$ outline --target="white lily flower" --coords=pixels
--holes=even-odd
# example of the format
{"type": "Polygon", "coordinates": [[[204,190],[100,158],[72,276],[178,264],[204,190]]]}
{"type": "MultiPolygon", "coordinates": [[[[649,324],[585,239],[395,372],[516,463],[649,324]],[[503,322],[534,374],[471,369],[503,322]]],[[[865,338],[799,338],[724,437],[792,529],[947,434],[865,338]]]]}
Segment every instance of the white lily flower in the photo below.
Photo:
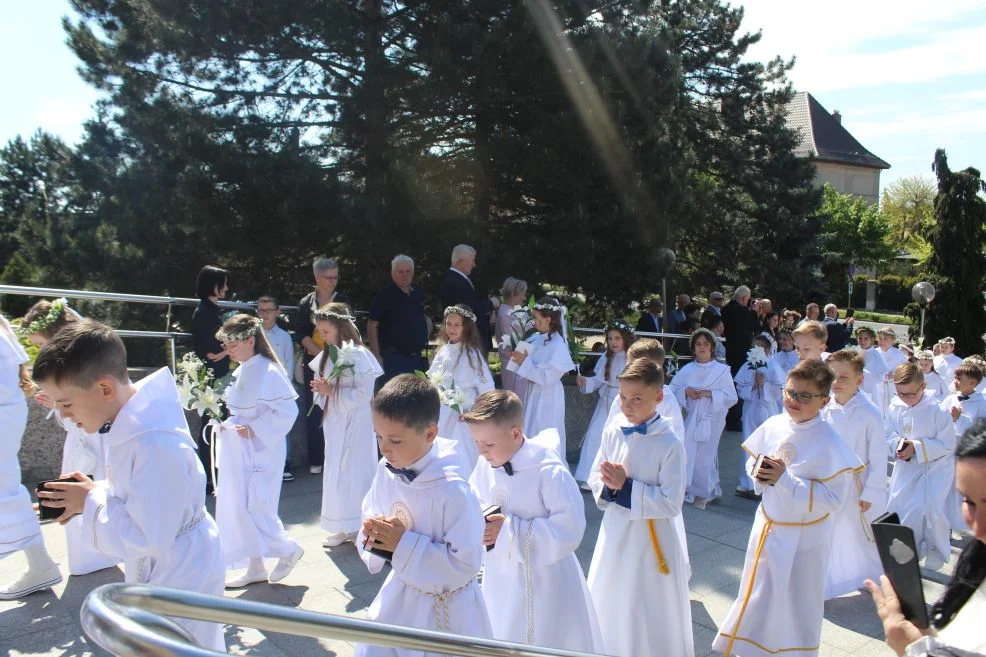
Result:
{"type": "Polygon", "coordinates": [[[343,366],[351,366],[355,365],[356,359],[356,346],[353,340],[343,342],[339,349],[338,362],[337,364],[343,366]]]}
{"type": "Polygon", "coordinates": [[[767,363],[767,356],[765,350],[759,345],[751,348],[748,352],[746,361],[750,366],[751,368],[756,369],[766,367],[767,363]]]}
{"type": "Polygon", "coordinates": [[[212,388],[206,387],[200,390],[196,399],[192,405],[192,409],[196,411],[201,416],[208,414],[217,416],[221,413],[220,404],[220,398],[212,388]]]}
{"type": "Polygon", "coordinates": [[[194,389],[195,387],[193,382],[186,374],[179,383],[178,389],[180,400],[182,407],[188,410],[191,410],[191,405],[195,390],[194,389]]]}
{"type": "Polygon", "coordinates": [[[442,388],[443,373],[440,371],[435,371],[428,375],[429,380],[435,387],[442,388]]]}
{"type": "Polygon", "coordinates": [[[453,377],[451,373],[442,373],[441,378],[441,388],[446,389],[452,389],[454,386],[454,381],[453,377]]]}

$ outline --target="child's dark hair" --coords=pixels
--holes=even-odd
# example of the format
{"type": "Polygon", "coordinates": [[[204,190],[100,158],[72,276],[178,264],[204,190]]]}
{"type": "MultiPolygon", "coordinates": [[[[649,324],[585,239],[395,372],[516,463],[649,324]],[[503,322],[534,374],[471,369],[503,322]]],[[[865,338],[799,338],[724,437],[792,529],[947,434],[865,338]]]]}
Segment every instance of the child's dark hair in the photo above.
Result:
{"type": "Polygon", "coordinates": [[[258,318],[244,313],[237,313],[225,321],[216,336],[219,341],[223,343],[223,337],[231,335],[247,335],[255,338],[254,349],[255,353],[260,355],[275,363],[286,372],[286,364],[281,363],[262,329],[262,324],[258,318]]]}
{"type": "MultiPolygon", "coordinates": [[[[36,333],[47,340],[49,340],[59,331],[70,323],[78,319],[67,307],[63,307],[60,313],[43,329],[36,333]]],[[[52,313],[53,305],[51,301],[45,300],[41,300],[33,305],[25,315],[21,321],[21,327],[26,328],[36,321],[44,319],[52,313]]]]}
{"type": "Polygon", "coordinates": [[[704,337],[709,342],[714,354],[715,347],[717,343],[716,336],[708,329],[701,328],[694,331],[689,338],[689,350],[693,355],[695,351],[695,344],[699,337],[704,337]]]}
{"type": "Polygon", "coordinates": [[[32,375],[35,382],[53,381],[57,386],[65,382],[81,388],[91,388],[100,378],[111,377],[119,381],[128,381],[127,356],[123,342],[113,329],[96,321],[82,319],[66,325],[42,348],[35,362],[32,375]]]}
{"type": "Polygon", "coordinates": [[[832,371],[825,363],[815,360],[809,361],[800,361],[788,374],[788,379],[792,380],[808,382],[814,384],[818,391],[826,395],[830,394],[831,388],[834,378],[832,371]]]}
{"type": "Polygon", "coordinates": [[[634,340],[634,336],[628,323],[621,319],[608,325],[605,334],[606,339],[605,356],[604,377],[607,382],[610,380],[612,361],[615,353],[609,348],[608,336],[611,331],[617,331],[623,339],[623,344],[624,354],[631,347],[634,340]]]}
{"type": "Polygon", "coordinates": [[[196,280],[196,291],[197,297],[201,300],[206,300],[211,296],[215,296],[217,289],[227,284],[229,279],[229,272],[222,268],[210,265],[205,265],[198,273],[196,280]]]}
{"type": "Polygon", "coordinates": [[[753,337],[753,343],[758,343],[765,351],[769,355],[772,344],[770,339],[766,335],[762,334],[759,334],[753,337]]]}
{"type": "Polygon", "coordinates": [[[547,335],[546,341],[551,339],[552,334],[556,333],[561,334],[561,329],[562,307],[558,300],[550,297],[544,297],[537,301],[533,309],[533,311],[549,318],[549,328],[547,335]]]}
{"type": "Polygon", "coordinates": [[[860,375],[864,374],[865,360],[862,354],[852,349],[842,349],[831,354],[826,362],[827,364],[836,363],[847,363],[851,365],[856,373],[860,375]]]}
{"type": "MultiPolygon", "coordinates": [[[[931,608],[932,626],[939,630],[948,625],[959,611],[969,600],[986,579],[986,544],[974,538],[961,553],[953,574],[942,596],[931,608]]],[[[961,438],[955,451],[955,459],[960,462],[965,459],[977,459],[986,460],[986,419],[977,419],[961,438]]]]}
{"type": "Polygon", "coordinates": [[[476,315],[468,305],[458,304],[446,308],[439,332],[439,339],[441,344],[449,344],[449,338],[445,326],[446,321],[450,315],[454,314],[460,317],[462,322],[462,335],[459,343],[462,348],[456,359],[456,366],[463,355],[467,356],[467,362],[480,379],[485,381],[485,373],[482,364],[484,357],[480,345],[480,338],[476,322],[476,315]]]}
{"type": "Polygon", "coordinates": [[[629,364],[626,368],[618,377],[619,382],[628,381],[639,382],[646,386],[662,389],[664,384],[664,374],[663,370],[659,364],[647,358],[640,358],[629,364]]]}
{"type": "Polygon", "coordinates": [[[523,405],[518,395],[512,391],[500,389],[487,392],[479,396],[469,411],[465,412],[461,417],[462,421],[468,424],[475,424],[490,423],[499,426],[518,426],[523,427],[524,419],[524,410],[523,405]]]}
{"type": "Polygon", "coordinates": [[[981,368],[973,364],[967,364],[963,363],[963,364],[955,368],[954,373],[955,376],[962,376],[970,378],[976,381],[977,384],[981,382],[983,378],[983,373],[981,368]]]}
{"type": "Polygon", "coordinates": [[[440,411],[440,401],[437,388],[427,380],[412,374],[403,374],[392,379],[377,392],[372,401],[372,410],[390,421],[398,422],[420,432],[438,423],[440,411]]]}

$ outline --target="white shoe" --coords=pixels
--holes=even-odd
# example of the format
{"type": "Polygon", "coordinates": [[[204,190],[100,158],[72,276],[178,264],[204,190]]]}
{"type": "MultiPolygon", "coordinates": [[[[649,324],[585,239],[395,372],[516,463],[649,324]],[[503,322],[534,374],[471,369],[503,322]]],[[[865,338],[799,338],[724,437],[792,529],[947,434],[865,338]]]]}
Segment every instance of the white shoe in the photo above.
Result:
{"type": "Polygon", "coordinates": [[[291,572],[302,557],[304,553],[304,549],[299,545],[291,556],[279,559],[268,580],[269,582],[274,583],[278,582],[286,578],[291,572]]]}
{"type": "Polygon", "coordinates": [[[325,548],[335,547],[347,542],[354,542],[357,535],[357,533],[334,533],[328,535],[321,545],[325,548]]]}
{"type": "Polygon", "coordinates": [[[27,570],[14,582],[6,586],[0,587],[0,600],[13,600],[41,590],[48,589],[58,584],[63,580],[57,564],[53,563],[49,567],[43,570],[27,570]]]}
{"type": "Polygon", "coordinates": [[[225,586],[226,589],[237,589],[246,587],[254,583],[266,582],[268,579],[268,575],[266,571],[254,574],[248,571],[238,577],[226,581],[225,586]]]}
{"type": "Polygon", "coordinates": [[[937,571],[944,567],[946,561],[935,551],[930,551],[925,560],[925,568],[933,571],[937,571]]]}
{"type": "Polygon", "coordinates": [[[706,510],[707,503],[705,499],[699,497],[695,497],[693,502],[693,506],[698,509],[702,510],[706,510]]]}
{"type": "Polygon", "coordinates": [[[321,465],[312,465],[309,469],[310,474],[316,475],[317,474],[322,474],[323,470],[323,466],[321,465]]]}

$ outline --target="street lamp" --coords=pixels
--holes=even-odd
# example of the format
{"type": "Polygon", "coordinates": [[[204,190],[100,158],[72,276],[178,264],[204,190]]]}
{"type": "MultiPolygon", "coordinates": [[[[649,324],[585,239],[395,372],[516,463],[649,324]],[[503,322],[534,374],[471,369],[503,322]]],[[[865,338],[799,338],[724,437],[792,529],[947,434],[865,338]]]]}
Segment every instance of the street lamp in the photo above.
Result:
{"type": "Polygon", "coordinates": [[[912,288],[912,297],[915,302],[919,304],[921,313],[919,334],[922,347],[924,342],[924,335],[925,313],[928,306],[935,297],[936,291],[933,285],[927,282],[918,282],[912,288]]]}

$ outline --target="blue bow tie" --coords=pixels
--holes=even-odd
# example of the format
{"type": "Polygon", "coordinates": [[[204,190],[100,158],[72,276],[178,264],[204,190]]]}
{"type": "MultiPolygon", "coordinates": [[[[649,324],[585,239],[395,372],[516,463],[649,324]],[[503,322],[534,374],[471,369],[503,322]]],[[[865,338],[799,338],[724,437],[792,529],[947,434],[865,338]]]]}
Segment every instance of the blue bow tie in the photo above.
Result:
{"type": "Polygon", "coordinates": [[[386,468],[392,473],[407,483],[411,483],[419,474],[407,468],[397,468],[388,463],[385,463],[386,468]]]}
{"type": "Polygon", "coordinates": [[[648,424],[649,423],[645,422],[636,425],[620,427],[621,430],[624,436],[629,436],[635,433],[639,433],[646,436],[648,424]]]}

